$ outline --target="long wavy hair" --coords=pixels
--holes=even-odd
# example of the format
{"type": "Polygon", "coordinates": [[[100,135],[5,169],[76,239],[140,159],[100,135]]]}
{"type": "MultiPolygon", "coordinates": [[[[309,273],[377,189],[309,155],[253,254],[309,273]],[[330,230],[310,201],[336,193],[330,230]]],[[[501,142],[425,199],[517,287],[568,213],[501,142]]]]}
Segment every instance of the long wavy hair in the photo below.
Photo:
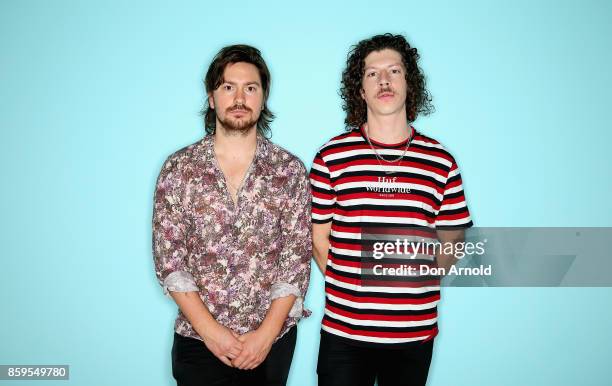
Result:
{"type": "MultiPolygon", "coordinates": [[[[205,76],[204,83],[207,95],[217,89],[223,81],[223,75],[227,65],[240,62],[250,63],[258,69],[262,84],[263,94],[264,92],[263,107],[257,122],[257,132],[262,135],[269,137],[271,134],[270,124],[275,117],[266,104],[269,94],[271,79],[269,70],[259,50],[249,45],[232,45],[223,48],[217,53],[209,67],[205,76]]],[[[201,113],[204,117],[204,121],[205,129],[207,134],[214,134],[216,129],[216,113],[214,109],[209,106],[208,97],[205,99],[204,106],[201,113]]]]}
{"type": "Polygon", "coordinates": [[[402,57],[406,71],[405,76],[407,84],[406,111],[409,122],[413,122],[419,114],[426,115],[433,112],[434,108],[431,102],[432,98],[425,85],[425,76],[418,65],[419,55],[416,48],[411,47],[404,36],[385,33],[361,41],[352,47],[347,57],[346,67],[343,72],[340,91],[340,95],[343,100],[343,109],[346,113],[345,123],[347,131],[360,126],[367,121],[367,106],[361,94],[363,77],[365,70],[365,59],[370,53],[386,49],[396,50],[402,57]]]}

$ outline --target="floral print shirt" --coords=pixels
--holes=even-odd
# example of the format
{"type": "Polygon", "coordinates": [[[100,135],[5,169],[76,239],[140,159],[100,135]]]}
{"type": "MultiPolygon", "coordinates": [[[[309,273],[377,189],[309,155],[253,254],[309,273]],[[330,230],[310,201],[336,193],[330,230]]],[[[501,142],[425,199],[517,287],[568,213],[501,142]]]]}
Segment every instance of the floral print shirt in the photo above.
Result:
{"type": "MultiPolygon", "coordinates": [[[[215,319],[221,324],[241,334],[257,329],[267,313],[273,299],[294,294],[297,299],[277,339],[310,312],[303,309],[303,301],[309,281],[311,256],[310,187],[306,169],[298,158],[258,134],[255,155],[237,195],[237,203],[234,204],[214,153],[212,134],[202,140],[171,155],[163,166],[157,182],[154,200],[153,227],[153,250],[156,275],[166,295],[170,291],[196,291],[215,319]]],[[[174,331],[184,336],[202,340],[179,309],[174,331]]]]}

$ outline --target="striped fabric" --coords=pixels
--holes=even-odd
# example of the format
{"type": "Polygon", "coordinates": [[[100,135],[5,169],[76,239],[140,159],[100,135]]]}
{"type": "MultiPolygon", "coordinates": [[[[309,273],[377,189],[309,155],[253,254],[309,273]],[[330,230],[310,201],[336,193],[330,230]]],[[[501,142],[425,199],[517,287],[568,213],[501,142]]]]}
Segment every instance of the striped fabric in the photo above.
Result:
{"type": "MultiPolygon", "coordinates": [[[[412,140],[406,152],[406,142],[395,144],[384,144],[372,141],[379,155],[388,160],[394,160],[403,155],[397,163],[388,163],[377,158],[361,129],[355,129],[333,138],[320,149],[314,160],[310,174],[313,195],[312,216],[313,224],[331,223],[330,247],[325,275],[326,305],[322,328],[326,332],[349,339],[361,345],[404,344],[431,339],[437,334],[437,307],[440,297],[439,279],[427,277],[399,285],[381,280],[366,283],[367,277],[371,277],[371,266],[364,266],[363,235],[377,228],[381,234],[390,229],[419,229],[431,233],[436,230],[465,228],[472,225],[463,191],[461,177],[455,160],[441,144],[411,128],[412,140]]],[[[423,262],[431,263],[434,257],[421,255],[411,263],[423,262]]]]}

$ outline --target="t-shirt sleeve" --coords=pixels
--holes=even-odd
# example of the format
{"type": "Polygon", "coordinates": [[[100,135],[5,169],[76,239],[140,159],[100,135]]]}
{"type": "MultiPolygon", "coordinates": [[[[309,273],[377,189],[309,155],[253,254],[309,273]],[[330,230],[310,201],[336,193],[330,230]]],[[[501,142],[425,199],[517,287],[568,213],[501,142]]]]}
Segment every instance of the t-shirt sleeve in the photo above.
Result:
{"type": "Polygon", "coordinates": [[[332,186],[330,172],[324,160],[320,151],[316,154],[310,173],[310,179],[312,194],[312,222],[320,224],[326,223],[332,221],[334,207],[336,202],[336,193],[332,186]]]}
{"type": "Polygon", "coordinates": [[[436,229],[445,230],[467,228],[473,225],[466,201],[460,171],[454,159],[453,158],[452,163],[446,182],[444,189],[443,198],[435,220],[435,225],[436,229]]]}

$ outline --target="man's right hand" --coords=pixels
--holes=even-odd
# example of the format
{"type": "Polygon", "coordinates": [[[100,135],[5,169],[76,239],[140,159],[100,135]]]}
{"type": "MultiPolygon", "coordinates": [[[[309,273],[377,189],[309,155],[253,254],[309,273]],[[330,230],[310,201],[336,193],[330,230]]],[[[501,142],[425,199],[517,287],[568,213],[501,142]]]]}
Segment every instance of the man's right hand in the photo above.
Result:
{"type": "Polygon", "coordinates": [[[218,323],[214,318],[202,300],[197,291],[183,292],[169,291],[170,294],[193,327],[198,334],[203,340],[207,348],[220,360],[225,364],[232,367],[231,360],[236,359],[242,350],[242,343],[237,339],[238,335],[228,328],[218,323]]]}
{"type": "Polygon", "coordinates": [[[221,361],[228,366],[233,367],[231,360],[236,359],[242,350],[242,343],[237,339],[238,335],[228,328],[216,322],[213,325],[206,329],[206,332],[201,336],[207,348],[221,361]]]}

